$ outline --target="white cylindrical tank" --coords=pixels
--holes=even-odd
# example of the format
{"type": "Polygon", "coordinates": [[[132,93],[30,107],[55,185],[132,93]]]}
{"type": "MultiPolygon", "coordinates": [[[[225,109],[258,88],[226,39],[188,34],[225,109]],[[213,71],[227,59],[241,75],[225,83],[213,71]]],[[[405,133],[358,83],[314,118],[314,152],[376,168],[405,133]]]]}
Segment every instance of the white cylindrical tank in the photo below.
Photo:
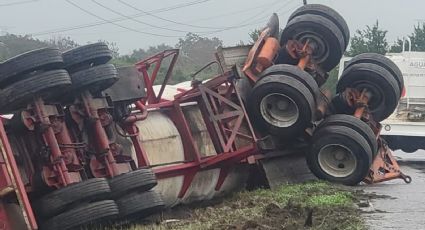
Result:
{"type": "MultiPolygon", "coordinates": [[[[151,164],[155,168],[163,167],[178,164],[184,161],[184,150],[181,136],[174,124],[166,115],[159,111],[150,111],[147,119],[136,123],[139,129],[139,138],[151,164]]],[[[165,202],[169,206],[174,206],[183,203],[188,203],[198,201],[207,200],[219,195],[244,187],[247,177],[247,171],[243,165],[235,165],[235,169],[232,169],[219,192],[214,190],[218,180],[220,169],[214,169],[198,172],[191,184],[184,197],[180,199],[178,195],[183,184],[183,176],[181,176],[159,180],[155,190],[161,193],[165,202]]],[[[183,106],[183,112],[188,122],[196,144],[202,156],[210,156],[217,155],[199,109],[197,105],[183,106]]]]}

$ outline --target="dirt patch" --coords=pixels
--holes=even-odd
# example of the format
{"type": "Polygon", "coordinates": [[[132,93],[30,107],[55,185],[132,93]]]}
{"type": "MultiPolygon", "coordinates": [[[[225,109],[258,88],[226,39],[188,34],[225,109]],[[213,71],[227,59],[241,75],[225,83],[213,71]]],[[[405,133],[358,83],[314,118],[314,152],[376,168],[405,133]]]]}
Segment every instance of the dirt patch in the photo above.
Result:
{"type": "Polygon", "coordinates": [[[354,199],[356,202],[360,202],[365,200],[382,199],[398,199],[394,197],[388,195],[378,194],[375,192],[369,192],[367,193],[362,190],[355,190],[352,192],[353,194],[354,199]]]}
{"type": "Polygon", "coordinates": [[[157,215],[138,223],[115,224],[109,227],[113,229],[131,230],[146,229],[227,229],[243,230],[254,229],[262,230],[275,229],[357,229],[364,229],[359,210],[355,204],[358,200],[355,192],[350,191],[343,187],[323,182],[310,182],[308,183],[283,186],[275,190],[263,189],[241,192],[220,200],[188,206],[181,206],[157,215]]]}

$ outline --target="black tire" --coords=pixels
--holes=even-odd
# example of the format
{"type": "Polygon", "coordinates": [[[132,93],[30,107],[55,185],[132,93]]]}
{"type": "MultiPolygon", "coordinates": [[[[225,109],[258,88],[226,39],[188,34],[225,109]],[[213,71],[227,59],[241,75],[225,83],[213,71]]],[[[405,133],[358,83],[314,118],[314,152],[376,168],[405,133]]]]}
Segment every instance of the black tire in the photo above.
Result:
{"type": "Polygon", "coordinates": [[[119,210],[119,214],[121,218],[130,219],[130,220],[135,219],[143,218],[161,211],[165,208],[165,204],[160,195],[156,192],[151,190],[152,191],[148,191],[141,193],[142,192],[137,192],[129,194],[117,200],[116,200],[119,210]]]}
{"type": "Polygon", "coordinates": [[[105,200],[101,201],[85,204],[75,208],[71,209],[52,218],[48,220],[43,224],[41,229],[46,230],[61,230],[74,229],[88,224],[95,223],[99,223],[103,221],[109,220],[113,220],[117,218],[119,214],[119,210],[117,204],[112,200],[105,200]]]}
{"type": "Polygon", "coordinates": [[[41,71],[46,71],[63,68],[63,61],[61,52],[55,48],[44,48],[40,49],[34,50],[18,55],[7,60],[0,64],[0,88],[4,88],[12,83],[20,80],[27,74],[36,70],[41,71]]]}
{"type": "Polygon", "coordinates": [[[48,218],[57,215],[62,212],[68,209],[69,207],[82,202],[89,202],[101,200],[106,198],[111,195],[111,190],[107,179],[103,178],[94,178],[70,185],[54,191],[44,196],[37,200],[33,203],[37,216],[43,218],[48,218]]]}
{"type": "Polygon", "coordinates": [[[275,38],[278,39],[279,39],[279,34],[280,30],[279,21],[278,15],[275,13],[273,13],[269,20],[267,24],[267,27],[270,28],[270,36],[275,38]]]}
{"type": "Polygon", "coordinates": [[[301,82],[308,88],[311,93],[315,98],[320,94],[320,90],[317,83],[313,77],[309,74],[306,72],[302,70],[297,66],[285,64],[276,64],[278,65],[273,65],[262,72],[260,78],[270,75],[282,75],[289,76],[301,82]]]}
{"type": "Polygon", "coordinates": [[[349,61],[345,67],[346,68],[350,67],[352,65],[360,63],[370,63],[375,64],[384,68],[389,72],[393,75],[392,76],[397,80],[397,82],[401,93],[403,90],[404,86],[404,82],[403,75],[401,71],[395,63],[391,60],[383,55],[375,53],[364,53],[358,55],[354,57],[349,61]]]}
{"type": "Polygon", "coordinates": [[[95,43],[83,46],[78,47],[67,51],[63,53],[63,59],[65,64],[65,68],[71,73],[93,66],[101,65],[106,63],[112,59],[112,52],[105,43],[101,42],[97,42],[99,43],[95,43]]]}
{"type": "Polygon", "coordinates": [[[355,88],[361,92],[363,89],[367,89],[371,94],[372,96],[368,104],[368,107],[375,120],[379,122],[390,116],[397,107],[401,92],[400,91],[397,82],[391,74],[384,67],[369,63],[357,63],[359,64],[354,64],[344,70],[337,84],[337,92],[342,93],[347,88],[355,88]]]}
{"type": "Polygon", "coordinates": [[[306,14],[295,17],[288,22],[281,35],[280,42],[281,46],[283,46],[290,40],[297,40],[304,43],[309,39],[311,44],[315,43],[314,51],[312,55],[312,61],[316,63],[324,69],[322,70],[328,71],[332,70],[339,62],[345,50],[345,45],[344,36],[338,27],[333,22],[322,16],[309,14],[306,14]]]}
{"type": "Polygon", "coordinates": [[[151,189],[157,185],[157,181],[155,176],[151,169],[140,169],[123,174],[122,174],[108,180],[112,191],[111,196],[115,199],[124,195],[130,193],[134,191],[142,192],[147,191],[151,189]]]}
{"type": "MultiPolygon", "coordinates": [[[[320,179],[351,186],[359,183],[367,176],[372,160],[372,153],[369,145],[363,136],[351,128],[341,126],[329,126],[321,129],[314,133],[310,150],[306,157],[307,164],[312,173],[320,179]],[[356,162],[353,172],[346,172],[347,175],[340,173],[340,176],[336,176],[332,171],[333,175],[328,172],[331,170],[323,168],[321,165],[319,157],[322,149],[330,146],[341,146],[351,151],[352,156],[356,161],[356,162]]],[[[345,164],[341,167],[338,163],[338,168],[344,168],[345,164]]]]}
{"type": "Polygon", "coordinates": [[[110,64],[104,64],[87,69],[76,72],[71,75],[72,85],[71,89],[74,95],[76,92],[77,94],[83,91],[88,90],[92,93],[97,93],[111,87],[114,83],[118,81],[118,76],[117,71],[114,65],[110,64]]]}
{"type": "Polygon", "coordinates": [[[289,137],[293,137],[301,133],[312,124],[312,120],[314,120],[315,106],[315,101],[314,96],[304,84],[298,80],[284,75],[269,75],[260,79],[255,85],[249,98],[248,111],[249,111],[250,119],[255,127],[261,131],[280,136],[289,137]],[[288,98],[292,101],[291,106],[296,106],[295,111],[298,116],[293,115],[293,119],[289,120],[288,124],[279,124],[280,121],[270,113],[274,105],[270,105],[264,100],[275,94],[288,98]]]}
{"type": "Polygon", "coordinates": [[[6,113],[10,113],[17,110],[25,108],[27,104],[31,102],[34,97],[40,96],[47,100],[54,98],[59,95],[71,85],[71,79],[66,70],[52,70],[47,72],[37,73],[29,76],[25,79],[17,82],[11,85],[0,91],[0,112],[4,114],[6,113]]]}
{"type": "Polygon", "coordinates": [[[281,64],[296,65],[294,66],[298,65],[299,61],[298,59],[295,59],[291,56],[286,48],[283,48],[279,49],[277,56],[274,61],[275,64],[281,64]]]}
{"type": "Polygon", "coordinates": [[[350,128],[354,130],[361,135],[368,143],[372,151],[372,154],[373,158],[377,155],[378,149],[378,145],[375,134],[372,130],[366,123],[359,119],[353,116],[344,114],[335,114],[337,115],[332,115],[328,117],[320,123],[316,130],[320,130],[322,128],[330,126],[342,126],[350,128]]]}
{"type": "Polygon", "coordinates": [[[350,32],[347,24],[343,17],[336,11],[333,9],[327,6],[319,4],[308,4],[302,6],[293,12],[290,16],[288,20],[289,21],[296,17],[301,15],[310,14],[322,16],[333,22],[340,30],[344,36],[345,46],[346,49],[350,40],[350,32]]]}
{"type": "Polygon", "coordinates": [[[355,110],[355,108],[351,106],[347,103],[347,100],[344,93],[340,93],[335,95],[334,96],[331,101],[331,103],[329,107],[331,114],[347,114],[351,115],[354,114],[355,110]]]}

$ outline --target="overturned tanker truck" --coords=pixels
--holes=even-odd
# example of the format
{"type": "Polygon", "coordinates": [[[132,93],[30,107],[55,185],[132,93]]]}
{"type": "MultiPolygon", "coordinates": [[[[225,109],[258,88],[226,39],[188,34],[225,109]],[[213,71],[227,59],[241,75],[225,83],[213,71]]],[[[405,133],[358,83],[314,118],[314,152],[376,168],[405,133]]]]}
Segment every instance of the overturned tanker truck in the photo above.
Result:
{"type": "Polygon", "coordinates": [[[62,53],[53,47],[35,50],[7,60],[0,65],[0,113],[4,114],[0,124],[1,153],[0,158],[0,223],[3,229],[69,229],[104,220],[141,218],[160,211],[165,207],[213,198],[245,187],[251,169],[262,168],[262,160],[292,152],[304,153],[309,168],[318,178],[353,186],[361,182],[372,183],[398,178],[410,183],[410,178],[401,172],[385,141],[380,137],[381,121],[390,115],[396,107],[403,88],[403,78],[391,63],[382,58],[352,58],[338,82],[336,97],[320,90],[330,71],[338,64],[349,42],[349,30],[344,20],[337,12],[323,5],[306,5],[295,10],[280,35],[278,16],[274,14],[254,45],[250,47],[235,47],[218,49],[216,60],[207,65],[217,64],[221,72],[204,83],[194,79],[190,84],[168,85],[179,50],[168,50],[139,62],[135,66],[117,69],[107,62],[112,58],[111,52],[104,43],[96,43],[76,48],[62,53]],[[165,62],[167,70],[162,85],[152,85],[165,62]]]}

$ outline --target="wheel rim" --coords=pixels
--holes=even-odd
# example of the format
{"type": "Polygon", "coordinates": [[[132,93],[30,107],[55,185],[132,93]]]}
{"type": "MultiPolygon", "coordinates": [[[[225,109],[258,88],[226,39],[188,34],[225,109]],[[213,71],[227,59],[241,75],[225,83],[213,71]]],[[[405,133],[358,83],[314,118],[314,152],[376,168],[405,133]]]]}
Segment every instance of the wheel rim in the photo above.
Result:
{"type": "Polygon", "coordinates": [[[357,89],[360,93],[361,92],[365,91],[369,97],[368,106],[371,113],[375,113],[378,110],[386,105],[385,93],[383,91],[380,86],[373,82],[364,81],[360,81],[358,82],[354,82],[352,87],[357,89]]]}
{"type": "Polygon", "coordinates": [[[325,146],[320,149],[318,156],[318,161],[321,168],[324,172],[334,177],[343,178],[341,177],[346,177],[350,175],[355,171],[357,164],[357,160],[351,150],[344,146],[336,144],[331,144],[325,146]]]}
{"type": "Polygon", "coordinates": [[[309,45],[313,48],[313,52],[312,56],[315,61],[319,63],[321,63],[325,61],[329,56],[329,48],[323,37],[321,35],[311,31],[312,32],[308,31],[309,32],[304,32],[297,35],[295,37],[304,44],[308,41],[309,45]]]}
{"type": "Polygon", "coordinates": [[[260,107],[261,114],[266,121],[274,126],[281,127],[288,127],[294,124],[298,120],[299,114],[299,110],[297,104],[292,99],[287,96],[283,94],[269,94],[261,100],[260,107]]]}

